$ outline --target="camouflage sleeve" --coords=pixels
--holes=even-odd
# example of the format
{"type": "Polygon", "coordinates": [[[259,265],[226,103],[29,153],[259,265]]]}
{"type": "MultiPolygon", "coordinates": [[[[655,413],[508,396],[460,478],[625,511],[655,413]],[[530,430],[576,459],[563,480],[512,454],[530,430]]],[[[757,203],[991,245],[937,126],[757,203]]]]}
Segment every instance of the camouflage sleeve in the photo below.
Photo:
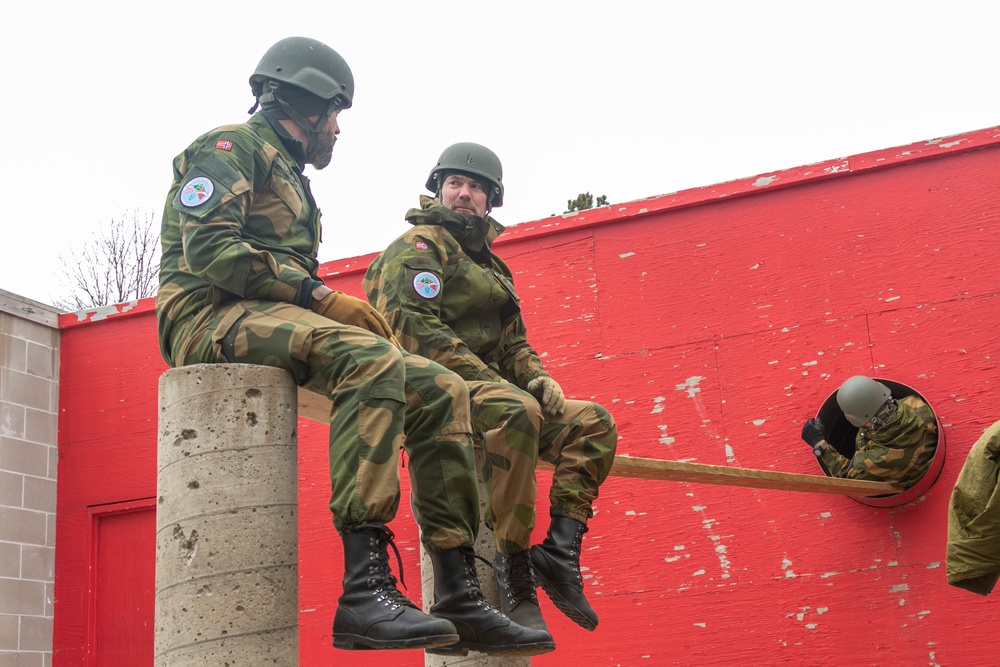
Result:
{"type": "Polygon", "coordinates": [[[409,351],[435,361],[456,373],[467,381],[480,380],[498,381],[503,379],[469,348],[441,318],[441,291],[444,284],[444,266],[446,262],[440,253],[444,250],[432,239],[414,235],[408,235],[394,241],[370,266],[363,281],[363,287],[370,303],[385,316],[403,347],[409,351]]]}
{"type": "Polygon", "coordinates": [[[819,458],[823,462],[831,477],[844,478],[856,478],[857,472],[852,467],[852,460],[843,456],[833,447],[828,444],[823,449],[819,458]]]}
{"type": "Polygon", "coordinates": [[[846,458],[829,445],[824,448],[820,457],[832,477],[873,481],[898,481],[898,471],[893,470],[891,466],[886,466],[881,464],[884,458],[878,451],[884,449],[873,444],[871,440],[865,436],[863,431],[859,431],[856,440],[856,450],[852,458],[846,458]]]}
{"type": "MultiPolygon", "coordinates": [[[[256,148],[246,146],[246,137],[237,132],[225,131],[208,135],[202,146],[180,165],[175,175],[178,185],[171,204],[178,214],[187,270],[205,281],[240,297],[266,299],[308,305],[311,289],[320,283],[284,253],[275,254],[266,243],[259,242],[248,219],[259,186],[276,178],[271,174],[274,164],[263,160],[256,148]],[[231,141],[233,148],[224,152],[210,148],[221,141],[231,141]]],[[[268,219],[265,224],[276,224],[268,219]]]]}

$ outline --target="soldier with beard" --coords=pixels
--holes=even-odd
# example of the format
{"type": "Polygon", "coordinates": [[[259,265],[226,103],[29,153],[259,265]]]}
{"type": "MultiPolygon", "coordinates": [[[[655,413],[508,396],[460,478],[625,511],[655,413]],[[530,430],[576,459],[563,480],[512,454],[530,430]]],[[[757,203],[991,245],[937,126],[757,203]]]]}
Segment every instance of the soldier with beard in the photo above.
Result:
{"type": "Polygon", "coordinates": [[[438,362],[461,376],[470,387],[473,431],[481,436],[487,462],[483,475],[488,492],[486,522],[494,531],[496,570],[502,610],[524,626],[546,629],[534,588],[540,584],[559,610],[584,629],[595,630],[599,617],[586,598],[580,566],[581,543],[593,513],[593,505],[614,461],[618,429],[608,410],[595,402],[567,399],[559,383],[545,370],[540,356],[530,345],[511,271],[490,246],[505,228],[488,214],[503,204],[502,165],[494,152],[482,145],[465,142],[446,147],[425,184],[434,197],[421,196],[419,207],[407,211],[405,218],[413,226],[389,245],[370,265],[362,284],[370,301],[384,314],[404,348],[438,362]],[[550,525],[542,544],[529,545],[535,521],[536,482],[534,469],[539,458],[556,466],[549,498],[550,525]]]}
{"type": "Polygon", "coordinates": [[[288,369],[299,385],[331,399],[329,454],[332,493],[329,505],[344,547],[343,589],[333,625],[333,645],[342,649],[450,648],[527,656],[555,648],[549,632],[519,626],[484,602],[471,555],[479,520],[468,391],[461,378],[437,364],[400,350],[388,324],[366,301],[329,289],[319,278],[317,252],[321,236],[320,214],[302,169],[308,164],[319,170],[328,165],[339,130],[338,115],[353,104],[354,75],[341,55],[326,45],[310,38],[292,37],[277,42],[265,53],[249,82],[257,102],[247,123],[219,127],[197,138],[177,159],[162,221],[162,260],[156,306],[161,354],[172,367],[201,363],[248,363],[288,369]],[[398,590],[390,569],[388,546],[396,549],[388,522],[395,516],[400,500],[398,455],[402,446],[409,454],[414,506],[425,548],[433,558],[446,560],[452,567],[435,582],[436,602],[428,616],[398,590]]]}

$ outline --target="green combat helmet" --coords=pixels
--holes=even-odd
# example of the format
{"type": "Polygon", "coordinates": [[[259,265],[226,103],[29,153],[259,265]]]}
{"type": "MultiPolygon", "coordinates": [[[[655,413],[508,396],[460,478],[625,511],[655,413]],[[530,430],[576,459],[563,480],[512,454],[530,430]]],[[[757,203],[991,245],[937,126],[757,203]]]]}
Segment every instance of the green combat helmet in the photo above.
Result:
{"type": "Polygon", "coordinates": [[[319,41],[304,37],[288,37],[277,42],[264,54],[249,80],[254,95],[265,105],[265,96],[283,90],[281,83],[294,86],[332,103],[339,109],[351,108],[354,92],[354,80],[352,72],[345,60],[333,49],[319,41]]]}
{"type": "Polygon", "coordinates": [[[430,174],[426,183],[426,188],[433,193],[438,193],[443,176],[449,172],[460,172],[484,179],[490,184],[488,202],[489,208],[502,206],[504,190],[502,182],[502,165],[496,154],[487,147],[472,142],[461,142],[452,145],[444,150],[430,174]]]}
{"type": "Polygon", "coordinates": [[[882,409],[891,398],[891,392],[887,386],[866,376],[859,375],[848,378],[837,391],[837,402],[849,422],[856,427],[860,427],[869,422],[874,422],[882,409]]]}
{"type": "Polygon", "coordinates": [[[345,60],[333,49],[316,40],[304,37],[288,37],[274,44],[264,55],[249,80],[256,102],[250,113],[259,106],[280,119],[292,119],[309,137],[305,161],[321,169],[329,163],[329,158],[317,157],[322,133],[326,131],[331,116],[339,109],[347,109],[353,104],[354,86],[353,75],[345,60]],[[318,119],[314,124],[305,119],[317,115],[318,119]]]}

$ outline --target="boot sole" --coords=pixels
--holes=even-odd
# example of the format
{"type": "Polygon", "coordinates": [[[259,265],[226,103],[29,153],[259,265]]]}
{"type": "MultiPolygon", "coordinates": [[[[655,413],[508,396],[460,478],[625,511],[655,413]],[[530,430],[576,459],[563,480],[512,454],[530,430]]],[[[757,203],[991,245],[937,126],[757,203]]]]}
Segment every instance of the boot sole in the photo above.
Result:
{"type": "Polygon", "coordinates": [[[395,640],[379,640],[357,635],[334,634],[333,639],[333,647],[344,650],[373,650],[396,649],[426,649],[453,645],[460,640],[458,634],[447,634],[395,640]]]}
{"type": "Polygon", "coordinates": [[[541,586],[555,606],[565,615],[576,624],[589,631],[593,631],[597,627],[597,623],[585,615],[560,595],[558,591],[541,573],[536,570],[536,576],[541,586]]]}
{"type": "Polygon", "coordinates": [[[512,656],[532,656],[552,652],[555,648],[555,642],[539,642],[528,644],[508,645],[504,646],[486,645],[468,642],[459,642],[459,643],[440,648],[426,649],[425,653],[450,656],[467,656],[470,650],[485,654],[512,656]]]}

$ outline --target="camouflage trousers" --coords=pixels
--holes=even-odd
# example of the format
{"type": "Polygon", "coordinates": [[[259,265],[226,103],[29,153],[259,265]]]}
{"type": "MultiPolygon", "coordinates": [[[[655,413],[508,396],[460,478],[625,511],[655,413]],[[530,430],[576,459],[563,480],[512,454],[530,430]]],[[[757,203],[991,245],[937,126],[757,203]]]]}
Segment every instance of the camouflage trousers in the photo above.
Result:
{"type": "Polygon", "coordinates": [[[613,464],[617,441],[617,428],[612,416],[604,407],[592,402],[567,400],[564,413],[560,415],[547,414],[533,395],[509,383],[469,381],[473,430],[484,451],[486,462],[482,473],[488,496],[485,522],[493,530],[497,549],[508,553],[516,553],[528,549],[535,522],[536,479],[535,468],[539,458],[555,466],[549,498],[551,515],[568,517],[586,524],[593,515],[593,503],[613,464]]]}
{"type": "Polygon", "coordinates": [[[386,340],[366,330],[338,323],[290,303],[249,300],[214,309],[207,309],[178,329],[173,341],[173,358],[183,364],[232,362],[267,365],[288,370],[299,385],[328,397],[332,402],[329,437],[329,464],[332,492],[329,504],[336,529],[369,521],[388,523],[396,514],[400,499],[398,450],[406,448],[413,506],[425,547],[432,553],[473,543],[479,527],[478,481],[476,477],[467,385],[458,375],[427,359],[398,350],[386,340]]]}

